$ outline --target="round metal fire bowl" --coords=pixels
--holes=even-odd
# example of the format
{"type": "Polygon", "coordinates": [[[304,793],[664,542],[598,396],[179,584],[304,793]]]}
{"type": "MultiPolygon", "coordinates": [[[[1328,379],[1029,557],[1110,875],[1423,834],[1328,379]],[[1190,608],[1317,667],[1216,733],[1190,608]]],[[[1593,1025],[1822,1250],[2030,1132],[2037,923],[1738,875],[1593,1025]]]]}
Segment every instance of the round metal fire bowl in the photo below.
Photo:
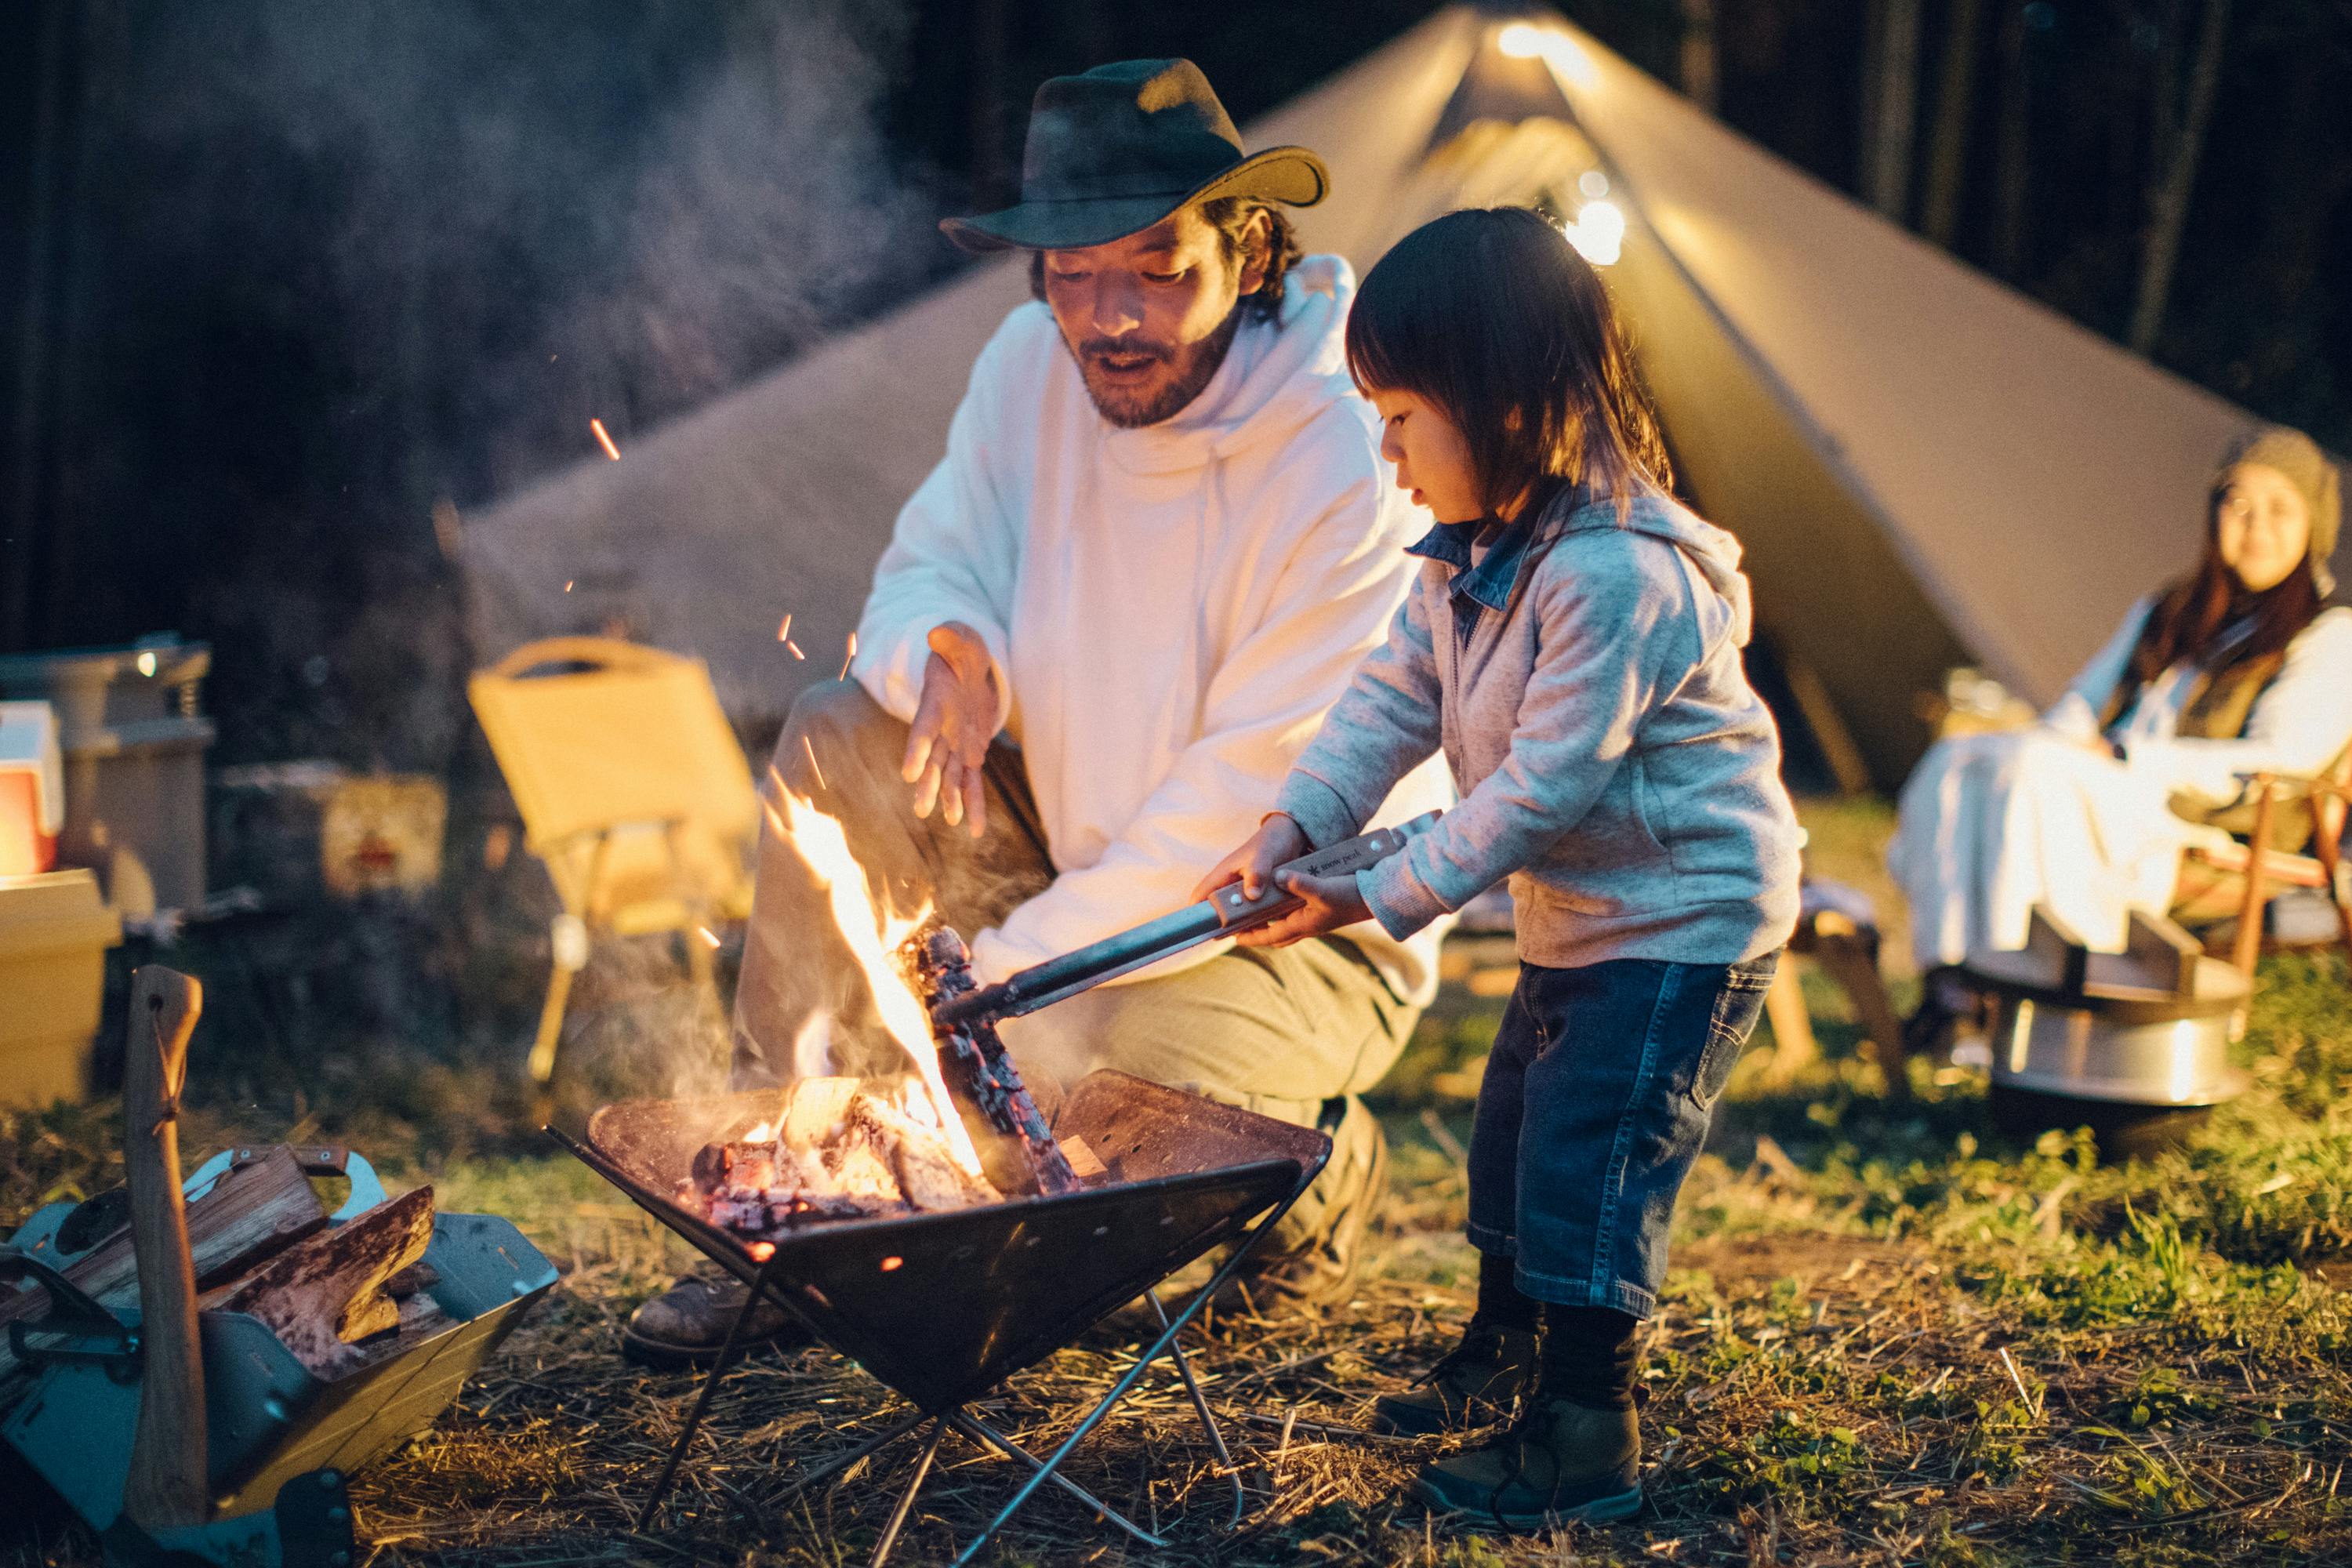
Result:
{"type": "Polygon", "coordinates": [[[2203,999],[2184,999],[2175,1009],[2139,1004],[2126,1010],[2096,1001],[2064,1003],[1996,987],[1992,990],[1991,1069],[1995,1085],[2073,1100],[2157,1108],[2189,1108],[2214,1105],[2243,1092],[2248,1079],[2227,1061],[2234,1005],[2214,1006],[2203,999]]]}

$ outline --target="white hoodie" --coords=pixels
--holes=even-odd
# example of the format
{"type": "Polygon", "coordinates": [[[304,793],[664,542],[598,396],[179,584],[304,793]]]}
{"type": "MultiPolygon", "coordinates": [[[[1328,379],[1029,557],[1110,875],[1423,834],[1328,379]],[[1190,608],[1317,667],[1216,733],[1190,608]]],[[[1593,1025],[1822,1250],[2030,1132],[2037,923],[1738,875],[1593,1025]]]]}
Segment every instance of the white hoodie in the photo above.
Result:
{"type": "MultiPolygon", "coordinates": [[[[1411,589],[1417,563],[1402,551],[1431,524],[1392,485],[1378,450],[1378,419],[1347,376],[1341,338],[1354,279],[1343,259],[1312,256],[1291,269],[1279,326],[1251,320],[1238,330],[1224,363],[1193,404],[1160,425],[1122,430],[1100,417],[1045,306],[1017,307],[980,353],[940,465],[903,508],[861,618],[853,677],[898,718],[915,713],[932,628],[957,620],[977,630],[995,661],[1005,730],[1021,746],[1058,878],[974,943],[975,967],[988,982],[1175,910],[1213,863],[1255,830],[1289,768],[1411,589]]],[[[1400,942],[1370,922],[1349,931],[1402,997],[1423,1003],[1434,990],[1436,927],[1400,942]]],[[[1399,821],[1451,799],[1442,770],[1427,767],[1401,784],[1375,822],[1399,821]]],[[[1129,978],[1168,974],[1225,950],[1208,943],[1129,978]]]]}

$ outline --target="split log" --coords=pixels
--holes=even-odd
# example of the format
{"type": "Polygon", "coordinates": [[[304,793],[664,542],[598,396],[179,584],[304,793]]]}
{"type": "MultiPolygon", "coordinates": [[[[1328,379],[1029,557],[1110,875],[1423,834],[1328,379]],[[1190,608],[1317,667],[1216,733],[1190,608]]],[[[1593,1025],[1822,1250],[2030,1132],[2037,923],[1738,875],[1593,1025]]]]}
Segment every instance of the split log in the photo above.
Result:
{"type": "Polygon", "coordinates": [[[1108,1176],[1108,1170],[1081,1136],[1074,1136],[1058,1141],[1058,1147],[1076,1179],[1082,1183],[1091,1183],[1108,1176]]]}
{"type": "Polygon", "coordinates": [[[323,1380],[341,1376],[362,1363],[350,1343],[397,1327],[401,1310],[385,1288],[393,1278],[419,1260],[431,1239],[433,1224],[432,1188],[425,1186],[374,1208],[341,1226],[290,1248],[221,1295],[219,1308],[251,1315],[268,1325],[297,1360],[323,1380]]]}
{"type": "MultiPolygon", "coordinates": [[[[197,1288],[202,1291],[236,1279],[268,1257],[326,1226],[328,1216],[291,1150],[278,1145],[229,1171],[202,1196],[185,1205],[185,1220],[197,1288]]],[[[137,1300],[137,1267],[128,1226],[117,1230],[64,1268],[67,1278],[103,1306],[128,1306],[137,1300]]],[[[0,1405],[8,1402],[10,1380],[18,1364],[5,1337],[5,1325],[14,1320],[37,1318],[47,1311],[47,1294],[36,1287],[0,1300],[0,1405]]]]}

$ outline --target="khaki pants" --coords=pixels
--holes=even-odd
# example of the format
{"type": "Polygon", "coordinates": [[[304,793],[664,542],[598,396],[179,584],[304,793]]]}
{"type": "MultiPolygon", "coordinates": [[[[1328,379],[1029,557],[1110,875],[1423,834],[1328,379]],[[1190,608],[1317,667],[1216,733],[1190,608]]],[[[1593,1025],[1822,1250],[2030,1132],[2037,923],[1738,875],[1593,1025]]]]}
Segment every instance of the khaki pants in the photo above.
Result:
{"type": "MultiPolygon", "coordinates": [[[[1312,1123],[1325,1100],[1370,1089],[1392,1065],[1418,1018],[1349,942],[1329,938],[1272,950],[1235,950],[1165,978],[1101,986],[1001,1026],[1008,1050],[1042,1100],[1098,1068],[1110,1068],[1298,1123],[1312,1123]]],[[[840,821],[856,858],[903,910],[928,900],[967,940],[1047,886],[1054,876],[1017,750],[1000,744],[989,756],[985,837],[911,813],[911,790],[899,775],[908,731],[852,682],[814,687],[793,706],[762,789],[772,795],[779,781],[840,821]]],[[[734,1023],[733,1076],[738,1089],[782,1083],[808,1071],[904,1071],[904,1057],[882,1031],[825,899],[791,844],[764,824],[734,1023]]]]}

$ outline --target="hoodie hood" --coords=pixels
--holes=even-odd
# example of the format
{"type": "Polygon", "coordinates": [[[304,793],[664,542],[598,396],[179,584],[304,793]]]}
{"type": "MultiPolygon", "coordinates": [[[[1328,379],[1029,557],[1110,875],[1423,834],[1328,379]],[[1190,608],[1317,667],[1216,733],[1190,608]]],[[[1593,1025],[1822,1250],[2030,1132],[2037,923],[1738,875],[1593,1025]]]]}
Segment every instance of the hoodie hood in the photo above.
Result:
{"type": "Polygon", "coordinates": [[[1720,602],[1720,613],[1710,617],[1704,604],[1700,608],[1709,643],[1727,633],[1738,647],[1746,647],[1752,635],[1752,605],[1748,582],[1739,569],[1743,548],[1735,535],[1706,521],[1669,497],[1653,492],[1634,498],[1622,520],[1615,501],[1580,505],[1560,525],[1560,533],[1622,528],[1664,540],[1675,545],[1720,602]]]}
{"type": "Polygon", "coordinates": [[[1333,255],[1306,257],[1288,270],[1279,321],[1244,321],[1215,374],[1191,405],[1160,424],[1135,428],[1111,428],[1105,437],[1104,449],[1120,468],[1134,473],[1170,473],[1197,468],[1248,448],[1285,441],[1354,390],[1344,358],[1344,325],[1356,284],[1348,262],[1333,255]]]}

